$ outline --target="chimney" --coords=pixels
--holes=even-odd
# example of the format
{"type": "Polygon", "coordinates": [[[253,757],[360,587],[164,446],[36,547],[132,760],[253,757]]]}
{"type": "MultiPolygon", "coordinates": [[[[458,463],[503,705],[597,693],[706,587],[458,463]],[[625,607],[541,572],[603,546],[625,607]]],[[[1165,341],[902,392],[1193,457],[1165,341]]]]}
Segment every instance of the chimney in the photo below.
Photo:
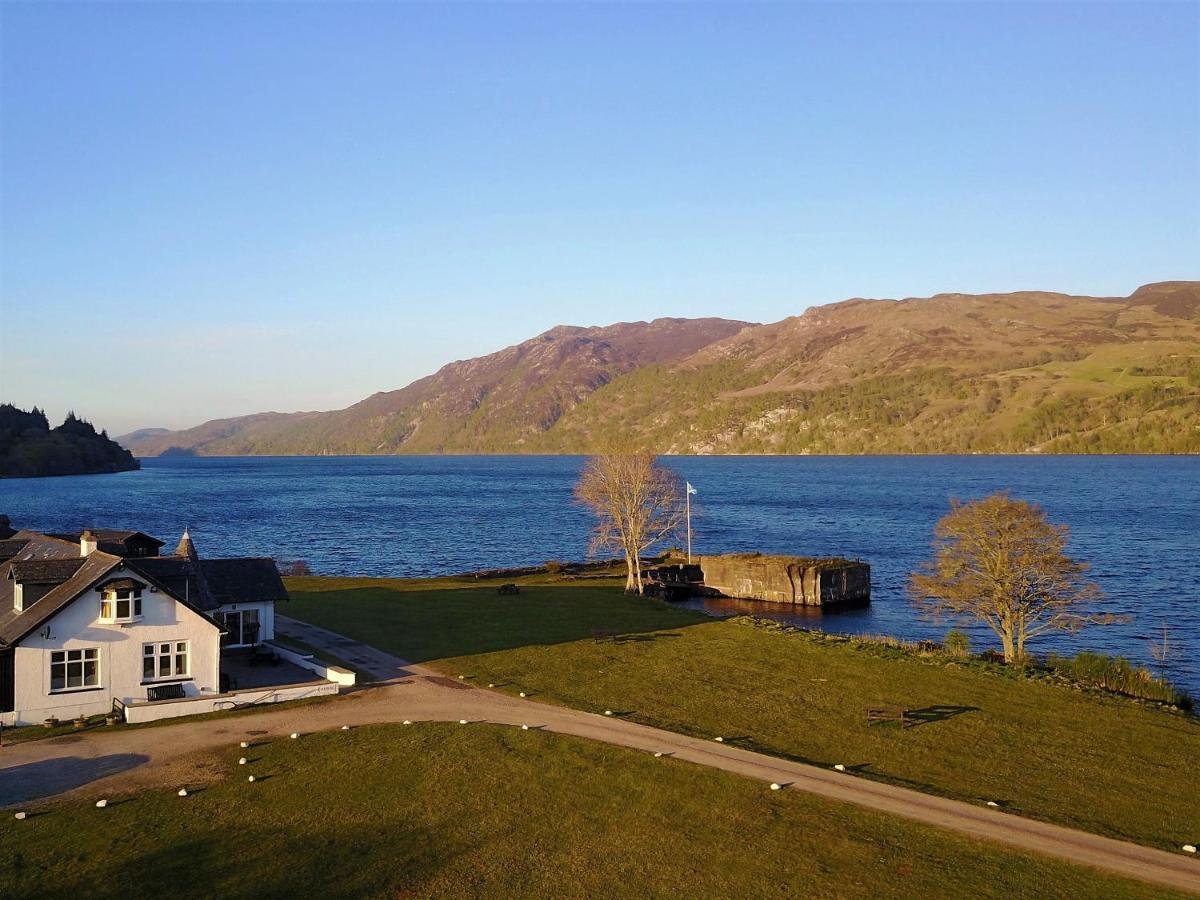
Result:
{"type": "Polygon", "coordinates": [[[97,549],[97,541],[96,537],[90,529],[83,531],[80,537],[80,553],[81,557],[87,557],[97,549]]]}

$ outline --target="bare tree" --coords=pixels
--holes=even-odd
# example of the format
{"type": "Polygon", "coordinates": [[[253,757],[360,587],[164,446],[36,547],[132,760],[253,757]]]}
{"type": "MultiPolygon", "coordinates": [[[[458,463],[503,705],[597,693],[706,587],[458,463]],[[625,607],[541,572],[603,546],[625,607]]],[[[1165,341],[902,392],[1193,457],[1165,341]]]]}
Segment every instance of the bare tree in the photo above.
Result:
{"type": "Polygon", "coordinates": [[[947,616],[984,622],[999,636],[1007,663],[1025,659],[1027,642],[1050,629],[1075,630],[1087,624],[1111,624],[1122,617],[1092,613],[1088,606],[1103,599],[1099,586],[1085,578],[1088,566],[1067,556],[1068,527],[1050,523],[1040,506],[1011,498],[1005,493],[997,493],[978,501],[964,504],[951,500],[951,511],[936,524],[933,558],[910,577],[909,596],[918,607],[935,618],[947,616]]]}
{"type": "Polygon", "coordinates": [[[626,592],[642,594],[643,590],[641,555],[651,548],[677,534],[684,515],[683,485],[674,473],[656,463],[656,457],[648,451],[615,449],[599,453],[588,461],[575,488],[576,500],[594,511],[596,522],[589,549],[594,554],[606,549],[623,553],[627,566],[626,592]]]}
{"type": "Polygon", "coordinates": [[[1162,637],[1161,642],[1149,642],[1149,651],[1159,668],[1160,674],[1160,679],[1165,680],[1167,672],[1175,653],[1175,647],[1170,643],[1168,626],[1164,626],[1162,630],[1162,637]]]}

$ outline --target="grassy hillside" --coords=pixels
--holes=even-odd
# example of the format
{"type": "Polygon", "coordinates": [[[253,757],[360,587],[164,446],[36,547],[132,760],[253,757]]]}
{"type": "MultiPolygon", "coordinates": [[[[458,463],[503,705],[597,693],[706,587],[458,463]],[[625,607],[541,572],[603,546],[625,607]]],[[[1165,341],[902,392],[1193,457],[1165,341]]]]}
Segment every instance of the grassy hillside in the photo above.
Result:
{"type": "Polygon", "coordinates": [[[591,444],[608,429],[630,434],[662,453],[1200,452],[1200,285],[1182,282],[1171,290],[1142,290],[1120,301],[1033,293],[977,297],[950,295],[915,301],[854,301],[814,309],[799,317],[748,330],[704,349],[679,365],[648,367],[613,381],[539,438],[536,449],[560,453],[591,444]]]}
{"type": "Polygon", "coordinates": [[[49,805],[27,820],[0,819],[0,896],[52,898],[201,897],[659,897],[882,897],[1163,897],[1171,894],[1100,873],[792,791],[769,792],[761,783],[677,761],[558,735],[482,725],[423,724],[414,726],[378,726],[260,744],[250,753],[261,781],[248,785],[234,745],[214,763],[222,780],[179,799],[172,786],[128,797],[101,811],[80,800],[49,805]]]}
{"type": "Polygon", "coordinates": [[[748,323],[718,319],[662,319],[590,328],[560,326],[530,340],[477,359],[456,362],[399,390],[378,393],[344,410],[318,413],[268,413],[210,422],[183,432],[135,433],[122,438],[138,455],[156,455],[176,448],[208,455],[362,454],[519,451],[526,439],[551,427],[563,415],[608,381],[641,367],[680,359],[713,342],[736,333],[748,323]]]}
{"type": "Polygon", "coordinates": [[[189,431],[126,436],[127,445],[143,456],[178,447],[202,454],[589,452],[615,432],[666,453],[739,453],[1200,452],[1200,282],[1167,282],[1145,286],[1126,298],[1097,298],[1038,292],[986,295],[944,294],[922,300],[845,300],[767,326],[714,320],[666,320],[596,329],[560,328],[492,355],[451,365],[399,391],[378,394],[346,410],[327,413],[267,414],[207,423],[189,431]]]}
{"type": "Polygon", "coordinates": [[[1191,775],[1200,751],[1200,719],[1081,691],[1065,684],[1017,677],[1003,667],[984,667],[867,644],[719,621],[648,599],[625,596],[615,584],[527,583],[518,597],[497,596],[494,584],[436,580],[289,578],[289,614],[482,684],[497,683],[502,691],[593,711],[616,709],[643,723],[700,736],[721,735],[747,747],[823,765],[844,764],[866,776],[973,802],[991,799],[1017,813],[1175,850],[1200,834],[1200,783],[1191,775]],[[863,708],[888,703],[925,711],[928,721],[911,728],[866,725],[863,708]],[[622,632],[618,640],[593,638],[601,628],[622,632]]]}

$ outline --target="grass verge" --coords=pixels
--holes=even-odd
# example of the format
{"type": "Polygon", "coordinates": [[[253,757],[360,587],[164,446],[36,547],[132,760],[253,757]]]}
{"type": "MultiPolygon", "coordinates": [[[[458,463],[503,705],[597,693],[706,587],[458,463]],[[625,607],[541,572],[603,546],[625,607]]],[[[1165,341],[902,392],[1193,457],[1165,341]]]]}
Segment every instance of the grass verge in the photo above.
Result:
{"type": "Polygon", "coordinates": [[[808,632],[782,632],[734,621],[718,621],[654,601],[629,597],[610,584],[530,584],[514,597],[497,596],[493,586],[444,581],[309,579],[293,579],[289,614],[373,644],[396,655],[534,696],[538,700],[595,711],[614,708],[643,723],[694,735],[719,736],[753,749],[823,765],[843,764],[868,777],[974,802],[992,800],[1012,812],[1173,850],[1200,837],[1200,785],[1193,773],[1200,754],[1200,719],[1118,698],[1086,693],[1061,683],[997,675],[983,667],[877,648],[808,632]],[[918,710],[917,726],[867,725],[863,708],[886,704],[918,710]],[[619,632],[619,637],[595,639],[599,630],[619,632]]]}
{"type": "Polygon", "coordinates": [[[569,737],[497,727],[426,724],[412,727],[380,726],[317,734],[255,746],[251,767],[236,766],[237,748],[221,754],[226,777],[181,799],[168,789],[112,799],[103,811],[82,800],[49,804],[24,821],[0,820],[0,896],[49,898],[154,896],[491,897],[675,896],[716,897],[1040,896],[1163,897],[1166,893],[1091,870],[1018,852],[797,792],[767,790],[765,785],[725,773],[569,737]],[[248,785],[247,768],[260,780],[248,785]]]}

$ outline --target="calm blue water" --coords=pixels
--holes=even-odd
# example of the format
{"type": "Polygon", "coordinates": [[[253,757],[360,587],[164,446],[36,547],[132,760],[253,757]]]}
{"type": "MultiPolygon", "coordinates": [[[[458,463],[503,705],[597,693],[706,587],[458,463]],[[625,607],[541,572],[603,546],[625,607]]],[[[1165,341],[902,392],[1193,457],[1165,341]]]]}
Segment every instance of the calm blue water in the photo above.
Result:
{"type": "MultiPolygon", "coordinates": [[[[1150,662],[1147,642],[1167,626],[1177,649],[1172,678],[1200,693],[1200,457],[968,457],[680,457],[667,463],[699,489],[693,524],[696,552],[750,551],[861,557],[873,565],[873,602],[868,609],[786,617],[770,604],[727,603],[714,611],[753,611],[841,632],[889,633],[912,638],[940,638],[948,626],[919,621],[903,594],[906,575],[926,557],[932,529],[952,496],[972,499],[1002,488],[1042,504],[1052,519],[1071,526],[1073,553],[1093,564],[1093,575],[1112,599],[1111,610],[1133,615],[1132,623],[1046,638],[1037,649],[1099,649],[1150,662]]],[[[113,475],[0,481],[0,508],[19,526],[61,531],[92,525],[141,529],[173,543],[186,524],[206,555],[263,555],[306,560],[317,573],[405,576],[584,558],[589,516],[571,502],[572,485],[583,460],[573,457],[360,457],[350,458],[145,459],[143,471],[113,475]]],[[[991,645],[986,631],[971,630],[977,647],[991,645]]]]}

